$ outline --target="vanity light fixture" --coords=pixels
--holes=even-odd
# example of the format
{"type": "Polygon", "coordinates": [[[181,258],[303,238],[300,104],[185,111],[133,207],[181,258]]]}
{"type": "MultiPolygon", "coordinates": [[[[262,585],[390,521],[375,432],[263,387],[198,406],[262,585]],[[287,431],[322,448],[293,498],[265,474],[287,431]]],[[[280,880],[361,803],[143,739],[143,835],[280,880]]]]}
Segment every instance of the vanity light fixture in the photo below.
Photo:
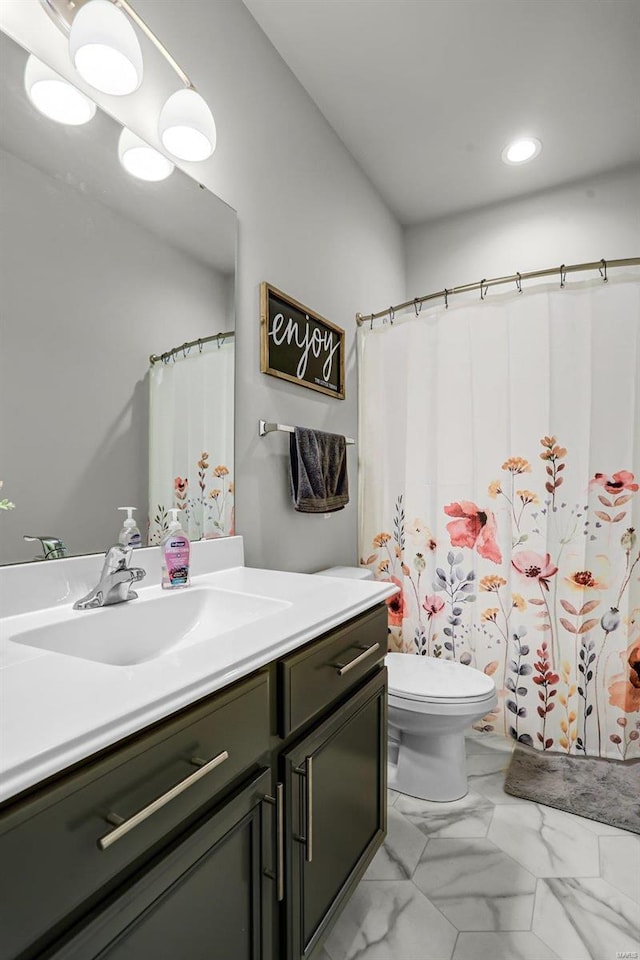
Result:
{"type": "Polygon", "coordinates": [[[81,77],[91,86],[104,93],[120,96],[129,94],[137,90],[142,81],[143,71],[142,53],[139,41],[130,21],[122,10],[108,0],[92,0],[79,8],[73,19],[69,36],[69,50],[72,61],[81,77]]]}
{"type": "Polygon", "coordinates": [[[509,165],[518,165],[530,161],[539,155],[542,149],[542,144],[539,139],[531,137],[526,137],[515,140],[508,144],[502,151],[502,161],[509,165]]]}
{"type": "Polygon", "coordinates": [[[168,98],[161,111],[158,124],[158,130],[161,141],[170,154],[182,160],[199,161],[206,159],[214,152],[216,144],[216,129],[213,116],[206,102],[194,89],[190,88],[177,91],[168,98]]]}
{"type": "Polygon", "coordinates": [[[138,27],[165,59],[184,87],[170,95],[161,110],[158,123],[158,135],[165,149],[178,159],[199,162],[211,156],[216,146],[216,127],[210,108],[169,52],[127,0],[40,0],[41,4],[58,27],[69,34],[69,48],[72,61],[85,82],[102,92],[119,96],[134,92],[142,83],[143,69],[142,52],[134,27],[138,27]]]}
{"type": "Polygon", "coordinates": [[[175,165],[167,158],[148,144],[127,128],[123,128],[119,138],[118,147],[118,156],[123,167],[133,176],[146,181],[157,182],[168,178],[175,169],[175,165]]]}
{"type": "Polygon", "coordinates": [[[96,114],[96,104],[78,89],[33,55],[30,55],[27,60],[24,78],[25,90],[30,100],[37,110],[45,116],[59,123],[77,126],[89,122],[96,114]]]}

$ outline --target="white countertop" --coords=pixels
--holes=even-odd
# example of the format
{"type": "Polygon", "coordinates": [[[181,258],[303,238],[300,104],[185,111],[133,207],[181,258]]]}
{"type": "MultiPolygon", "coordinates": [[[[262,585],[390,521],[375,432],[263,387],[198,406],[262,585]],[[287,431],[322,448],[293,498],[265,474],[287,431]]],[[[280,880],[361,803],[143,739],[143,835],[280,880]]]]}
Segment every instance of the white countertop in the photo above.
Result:
{"type": "MultiPolygon", "coordinates": [[[[0,620],[0,802],[210,693],[216,691],[391,596],[398,589],[390,582],[350,580],[250,568],[239,565],[193,575],[191,583],[283,601],[288,605],[258,620],[201,642],[135,665],[117,666],[60,654],[13,642],[8,636],[33,611],[23,610],[0,620]]],[[[65,564],[76,571],[71,580],[92,582],[76,559],[39,565],[42,575],[55,565],[58,578],[65,564]]],[[[241,538],[234,538],[236,547],[226,540],[223,563],[243,558],[241,538]]],[[[3,602],[10,584],[14,588],[20,576],[16,566],[0,579],[3,602]]],[[[214,556],[215,544],[196,550],[200,567],[219,567],[220,563],[202,563],[204,554],[214,556]]],[[[52,618],[69,602],[68,590],[58,590],[59,600],[52,607],[52,618]]],[[[138,588],[141,597],[145,589],[160,595],[155,576],[149,586],[138,588]]],[[[25,574],[34,584],[34,565],[25,566],[25,574]]],[[[108,617],[114,608],[106,608],[89,614],[108,617]]],[[[138,557],[158,555],[146,549],[138,557]]],[[[94,560],[91,572],[96,568],[95,558],[78,558],[86,562],[94,560]]],[[[73,615],[87,616],[80,610],[73,615]]]]}

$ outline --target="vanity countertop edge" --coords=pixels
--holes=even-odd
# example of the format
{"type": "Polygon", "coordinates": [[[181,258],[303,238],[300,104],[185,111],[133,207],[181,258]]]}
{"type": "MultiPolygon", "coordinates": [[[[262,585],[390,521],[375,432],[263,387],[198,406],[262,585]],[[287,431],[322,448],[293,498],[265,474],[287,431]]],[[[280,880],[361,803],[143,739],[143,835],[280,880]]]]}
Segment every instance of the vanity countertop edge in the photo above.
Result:
{"type": "MultiPolygon", "coordinates": [[[[22,646],[7,638],[7,628],[20,614],[1,620],[0,651],[3,660],[0,669],[0,803],[162,719],[231,684],[384,601],[398,590],[394,582],[351,580],[245,567],[241,540],[237,547],[211,545],[199,547],[200,569],[209,568],[193,577],[192,583],[284,601],[283,608],[255,622],[231,630],[212,639],[130,666],[115,666],[22,646]],[[241,560],[239,564],[220,568],[219,555],[224,562],[241,560]]],[[[99,611],[108,617],[109,609],[99,611]]]]}

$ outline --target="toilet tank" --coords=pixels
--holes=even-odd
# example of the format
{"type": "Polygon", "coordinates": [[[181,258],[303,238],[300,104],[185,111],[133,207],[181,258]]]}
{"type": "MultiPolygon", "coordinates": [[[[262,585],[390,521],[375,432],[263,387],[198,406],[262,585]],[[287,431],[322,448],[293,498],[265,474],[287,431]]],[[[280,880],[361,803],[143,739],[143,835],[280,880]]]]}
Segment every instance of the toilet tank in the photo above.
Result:
{"type": "Polygon", "coordinates": [[[317,571],[317,575],[340,578],[348,579],[369,580],[373,580],[373,572],[364,567],[350,566],[335,566],[317,571]]]}

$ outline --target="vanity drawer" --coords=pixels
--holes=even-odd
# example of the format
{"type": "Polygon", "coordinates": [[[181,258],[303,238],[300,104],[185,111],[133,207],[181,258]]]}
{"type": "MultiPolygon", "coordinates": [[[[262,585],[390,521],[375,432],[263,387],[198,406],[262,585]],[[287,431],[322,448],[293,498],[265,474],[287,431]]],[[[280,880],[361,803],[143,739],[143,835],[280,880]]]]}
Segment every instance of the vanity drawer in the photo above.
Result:
{"type": "Polygon", "coordinates": [[[10,807],[0,817],[0,930],[0,960],[11,960],[44,939],[62,920],[77,920],[100,896],[115,888],[128,872],[179,833],[189,818],[206,807],[213,798],[254,767],[269,749],[269,677],[265,671],[156,726],[67,775],[27,799],[10,807]],[[111,814],[125,822],[120,837],[106,818],[111,814]]]}
{"type": "Polygon", "coordinates": [[[299,651],[281,660],[278,665],[281,709],[279,720],[279,734],[284,738],[345,693],[382,661],[387,652],[387,606],[383,604],[334,630],[322,639],[312,642],[299,651]]]}

